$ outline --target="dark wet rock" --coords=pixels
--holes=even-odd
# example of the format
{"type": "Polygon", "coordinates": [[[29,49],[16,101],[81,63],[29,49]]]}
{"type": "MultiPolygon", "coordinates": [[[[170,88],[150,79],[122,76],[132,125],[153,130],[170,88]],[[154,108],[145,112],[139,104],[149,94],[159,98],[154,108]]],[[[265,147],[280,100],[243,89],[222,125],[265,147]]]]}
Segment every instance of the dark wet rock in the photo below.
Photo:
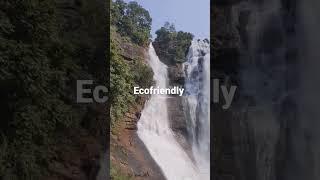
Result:
{"type": "Polygon", "coordinates": [[[168,66],[168,70],[169,84],[171,86],[183,86],[185,81],[185,77],[182,64],[178,63],[172,66],[168,66]]]}
{"type": "Polygon", "coordinates": [[[136,124],[131,124],[127,125],[126,129],[129,130],[135,130],[136,131],[138,129],[136,124]]]}
{"type": "Polygon", "coordinates": [[[185,111],[183,103],[184,100],[183,97],[175,96],[171,96],[171,97],[167,99],[168,109],[168,115],[171,128],[174,133],[175,137],[177,141],[190,156],[191,160],[193,158],[188,130],[185,111]]]}
{"type": "Polygon", "coordinates": [[[141,112],[136,112],[135,115],[137,119],[138,117],[138,120],[141,116],[141,112]]]}

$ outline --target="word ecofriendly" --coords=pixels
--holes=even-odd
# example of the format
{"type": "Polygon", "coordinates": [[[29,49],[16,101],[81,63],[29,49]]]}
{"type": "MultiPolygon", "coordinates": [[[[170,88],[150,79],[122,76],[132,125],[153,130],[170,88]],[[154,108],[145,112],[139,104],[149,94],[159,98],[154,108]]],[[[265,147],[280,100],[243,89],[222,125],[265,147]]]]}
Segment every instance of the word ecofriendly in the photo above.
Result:
{"type": "Polygon", "coordinates": [[[177,95],[182,96],[184,91],[184,88],[177,86],[167,88],[163,88],[155,87],[151,86],[150,88],[146,88],[134,87],[134,94],[137,95],[150,95],[154,94],[163,95],[177,95]]]}

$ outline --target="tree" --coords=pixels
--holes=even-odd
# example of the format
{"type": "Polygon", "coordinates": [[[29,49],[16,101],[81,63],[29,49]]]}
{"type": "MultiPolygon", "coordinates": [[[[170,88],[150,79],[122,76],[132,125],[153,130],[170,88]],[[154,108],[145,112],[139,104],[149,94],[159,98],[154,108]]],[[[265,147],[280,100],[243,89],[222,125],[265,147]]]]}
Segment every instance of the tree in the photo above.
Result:
{"type": "Polygon", "coordinates": [[[192,40],[194,36],[190,33],[181,31],[177,32],[175,28],[174,24],[170,24],[169,22],[166,22],[163,27],[156,31],[157,36],[154,42],[154,46],[156,51],[160,58],[163,62],[170,65],[170,64],[181,63],[185,61],[187,52],[192,40]]]}
{"type": "Polygon", "coordinates": [[[112,25],[116,26],[118,30],[118,31],[121,35],[130,37],[133,42],[138,44],[144,46],[148,45],[150,36],[151,27],[152,19],[150,16],[149,12],[146,10],[136,2],[132,1],[133,2],[126,3],[122,0],[117,0],[114,2],[112,2],[111,21],[112,25]]]}

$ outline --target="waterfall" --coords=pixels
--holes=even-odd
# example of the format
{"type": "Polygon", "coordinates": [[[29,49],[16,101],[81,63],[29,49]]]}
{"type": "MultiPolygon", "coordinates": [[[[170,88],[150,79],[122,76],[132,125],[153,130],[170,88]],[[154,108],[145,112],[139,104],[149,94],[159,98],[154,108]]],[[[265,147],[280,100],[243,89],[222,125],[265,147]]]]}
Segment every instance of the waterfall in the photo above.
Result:
{"type": "Polygon", "coordinates": [[[185,105],[188,128],[188,132],[190,136],[190,140],[192,145],[192,149],[193,155],[199,168],[202,174],[206,174],[206,177],[209,177],[210,171],[210,120],[209,122],[210,106],[209,98],[210,96],[210,46],[209,42],[197,40],[198,41],[193,41],[188,53],[187,58],[187,62],[184,63],[184,68],[186,75],[186,81],[185,85],[186,91],[185,105]]]}
{"type": "Polygon", "coordinates": [[[283,15],[281,0],[258,1],[250,0],[245,2],[246,8],[240,13],[240,17],[244,19],[247,17],[243,14],[248,14],[247,20],[241,20],[248,22],[242,28],[242,42],[240,62],[241,62],[239,73],[241,89],[242,102],[248,102],[242,106],[246,118],[242,121],[246,122],[250,137],[243,138],[252,140],[251,154],[243,153],[247,157],[252,157],[254,162],[253,165],[256,169],[250,169],[255,179],[262,180],[276,180],[281,167],[277,168],[274,164],[281,158],[277,153],[282,153],[282,147],[278,146],[279,142],[282,125],[285,120],[281,117],[283,120],[279,119],[281,111],[284,111],[282,107],[283,102],[288,100],[289,90],[286,77],[287,77],[288,69],[286,57],[288,53],[290,37],[286,35],[286,26],[283,15]]]}
{"type": "MultiPolygon", "coordinates": [[[[170,128],[170,123],[168,117],[167,95],[152,95],[150,99],[146,103],[138,123],[138,129],[137,133],[140,139],[142,140],[152,157],[161,169],[167,180],[202,180],[204,179],[198,168],[177,141],[172,130],[170,128]]],[[[168,86],[168,79],[167,66],[160,61],[151,43],[150,45],[149,50],[149,63],[154,73],[154,80],[157,86],[164,88],[168,86]]]]}
{"type": "Polygon", "coordinates": [[[255,161],[252,166],[256,167],[254,174],[254,179],[263,180],[300,180],[304,179],[313,180],[318,180],[320,176],[319,170],[320,164],[320,134],[318,133],[320,125],[319,120],[319,93],[320,87],[318,82],[319,72],[319,62],[320,52],[317,48],[320,40],[318,34],[320,28],[318,8],[320,4],[317,0],[302,1],[294,0],[275,0],[261,1],[249,0],[242,4],[244,8],[240,14],[247,24],[239,28],[243,30],[241,37],[243,44],[241,56],[240,80],[243,102],[247,101],[249,105],[243,105],[245,112],[245,119],[253,139],[254,155],[248,153],[246,157],[252,157],[255,161]]]}

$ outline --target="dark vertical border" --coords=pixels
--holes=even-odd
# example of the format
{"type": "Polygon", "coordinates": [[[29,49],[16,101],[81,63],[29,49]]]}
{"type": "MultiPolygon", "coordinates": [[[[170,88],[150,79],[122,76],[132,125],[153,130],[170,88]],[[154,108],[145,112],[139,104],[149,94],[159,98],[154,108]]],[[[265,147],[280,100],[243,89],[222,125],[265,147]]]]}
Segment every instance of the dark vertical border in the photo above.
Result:
{"type": "MultiPolygon", "coordinates": [[[[213,79],[213,58],[212,54],[210,57],[210,96],[210,135],[210,179],[213,180],[215,179],[213,173],[214,175],[214,169],[213,171],[214,163],[214,149],[213,144],[214,146],[213,140],[214,142],[213,133],[213,125],[212,121],[213,115],[213,103],[212,98],[213,100],[212,88],[213,88],[211,79],[213,79]]],[[[214,4],[213,1],[215,0],[210,0],[210,53],[211,55],[213,51],[213,29],[213,8],[214,4]]]]}
{"type": "MultiPolygon", "coordinates": [[[[106,103],[102,104],[101,108],[103,112],[103,121],[104,123],[102,124],[104,131],[103,141],[104,153],[100,159],[101,159],[99,172],[97,177],[96,180],[103,180],[110,179],[110,104],[108,100],[106,103]]],[[[110,1],[112,0],[99,0],[99,2],[104,10],[103,11],[103,15],[106,23],[101,25],[105,27],[104,38],[103,45],[102,45],[104,54],[102,55],[103,59],[101,59],[101,63],[104,68],[104,77],[102,80],[102,82],[98,82],[98,85],[102,85],[102,84],[106,86],[108,90],[110,90],[110,1]]],[[[108,91],[107,97],[111,96],[110,95],[108,91]]]]}
{"type": "MultiPolygon", "coordinates": [[[[106,59],[106,63],[107,69],[106,67],[107,75],[107,87],[109,91],[110,89],[110,1],[112,1],[113,0],[109,0],[107,1],[103,1],[107,4],[105,5],[106,9],[106,18],[107,24],[106,22],[107,27],[106,34],[106,44],[105,42],[106,48],[106,53],[105,55],[106,59]]],[[[107,114],[106,119],[107,117],[107,126],[106,130],[107,138],[107,146],[106,144],[107,150],[107,158],[106,156],[107,164],[107,176],[109,180],[110,178],[110,137],[110,126],[111,122],[110,111],[111,107],[109,102],[107,102],[107,106],[106,108],[107,114]]],[[[109,97],[109,94],[108,95],[109,97]]]]}

